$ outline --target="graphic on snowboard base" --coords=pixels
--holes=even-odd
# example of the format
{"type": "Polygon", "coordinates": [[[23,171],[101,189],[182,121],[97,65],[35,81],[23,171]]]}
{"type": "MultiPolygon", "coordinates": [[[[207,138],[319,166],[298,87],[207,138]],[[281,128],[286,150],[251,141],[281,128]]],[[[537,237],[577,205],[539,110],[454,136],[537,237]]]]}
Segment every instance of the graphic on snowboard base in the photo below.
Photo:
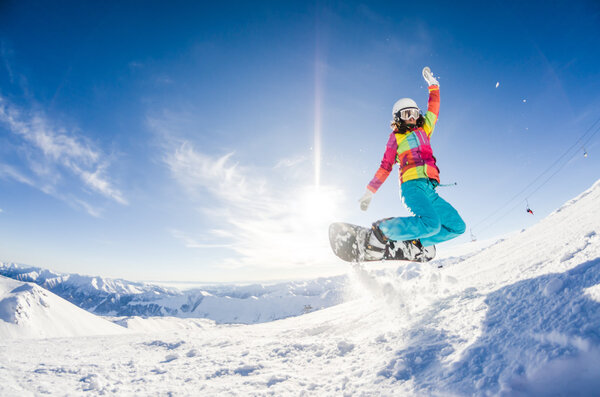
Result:
{"type": "Polygon", "coordinates": [[[419,242],[413,241],[395,241],[389,240],[384,247],[374,247],[369,244],[369,240],[373,229],[351,224],[338,222],[330,225],[329,230],[329,237],[331,247],[336,256],[347,262],[366,262],[386,260],[401,260],[417,262],[427,262],[433,259],[436,253],[435,246],[422,247],[419,242]]]}

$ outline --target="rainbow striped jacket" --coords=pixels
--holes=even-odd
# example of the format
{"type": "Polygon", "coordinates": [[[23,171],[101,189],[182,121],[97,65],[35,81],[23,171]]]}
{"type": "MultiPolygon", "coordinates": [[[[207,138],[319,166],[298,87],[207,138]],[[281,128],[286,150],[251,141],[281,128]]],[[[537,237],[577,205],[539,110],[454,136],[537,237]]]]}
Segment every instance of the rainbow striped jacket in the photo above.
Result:
{"type": "Polygon", "coordinates": [[[366,188],[375,193],[385,181],[391,172],[394,164],[398,162],[400,183],[415,179],[424,178],[435,179],[439,184],[439,171],[430,143],[430,138],[438,118],[440,102],[439,85],[430,85],[429,90],[428,110],[424,116],[425,122],[422,127],[416,127],[403,134],[395,130],[390,135],[380,167],[366,188]]]}

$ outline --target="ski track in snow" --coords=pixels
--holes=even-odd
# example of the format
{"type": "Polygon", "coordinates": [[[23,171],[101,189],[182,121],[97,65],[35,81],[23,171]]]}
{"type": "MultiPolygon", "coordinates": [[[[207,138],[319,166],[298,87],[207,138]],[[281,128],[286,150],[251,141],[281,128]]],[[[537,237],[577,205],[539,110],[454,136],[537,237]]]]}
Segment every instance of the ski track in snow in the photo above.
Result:
{"type": "Polygon", "coordinates": [[[292,318],[251,325],[222,325],[206,319],[134,318],[118,321],[130,328],[129,334],[41,339],[0,339],[0,395],[99,395],[335,395],[389,395],[468,396],[595,395],[600,388],[600,226],[600,182],[534,226],[468,257],[445,259],[427,264],[411,263],[377,269],[359,264],[350,269],[345,303],[292,318]]]}

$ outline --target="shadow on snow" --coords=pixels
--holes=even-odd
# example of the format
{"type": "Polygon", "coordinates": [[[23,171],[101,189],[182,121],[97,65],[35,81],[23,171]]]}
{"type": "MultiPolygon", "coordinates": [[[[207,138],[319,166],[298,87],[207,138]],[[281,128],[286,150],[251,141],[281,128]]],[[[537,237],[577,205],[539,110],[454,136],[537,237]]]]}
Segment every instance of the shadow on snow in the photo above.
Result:
{"type": "Polygon", "coordinates": [[[500,289],[488,295],[485,300],[488,309],[482,325],[481,336],[463,353],[458,361],[451,363],[444,362],[444,358],[455,351],[451,343],[461,338],[430,326],[441,310],[455,302],[480,296],[473,288],[465,290],[460,296],[453,296],[441,301],[430,315],[410,331],[408,348],[396,352],[395,357],[378,375],[402,381],[413,380],[416,389],[429,394],[482,395],[487,394],[516,396],[541,395],[594,395],[600,388],[600,369],[597,364],[600,360],[600,304],[586,295],[584,289],[600,283],[600,257],[562,273],[550,274],[518,282],[500,289]]]}

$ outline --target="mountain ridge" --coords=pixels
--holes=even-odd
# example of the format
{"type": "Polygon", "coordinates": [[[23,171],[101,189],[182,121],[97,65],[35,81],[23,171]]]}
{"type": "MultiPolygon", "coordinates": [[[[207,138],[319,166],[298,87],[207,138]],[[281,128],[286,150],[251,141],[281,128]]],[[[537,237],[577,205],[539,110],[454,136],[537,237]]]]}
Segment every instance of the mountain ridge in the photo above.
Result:
{"type": "Polygon", "coordinates": [[[209,286],[182,291],[172,287],[165,287],[149,283],[67,273],[60,273],[38,267],[0,262],[0,275],[21,281],[34,283],[69,301],[79,307],[98,315],[118,317],[135,316],[151,317],[158,316],[170,316],[186,318],[207,318],[224,323],[249,323],[269,321],[296,315],[334,305],[343,301],[343,284],[346,277],[320,278],[312,280],[272,284],[228,285],[209,286]]]}

